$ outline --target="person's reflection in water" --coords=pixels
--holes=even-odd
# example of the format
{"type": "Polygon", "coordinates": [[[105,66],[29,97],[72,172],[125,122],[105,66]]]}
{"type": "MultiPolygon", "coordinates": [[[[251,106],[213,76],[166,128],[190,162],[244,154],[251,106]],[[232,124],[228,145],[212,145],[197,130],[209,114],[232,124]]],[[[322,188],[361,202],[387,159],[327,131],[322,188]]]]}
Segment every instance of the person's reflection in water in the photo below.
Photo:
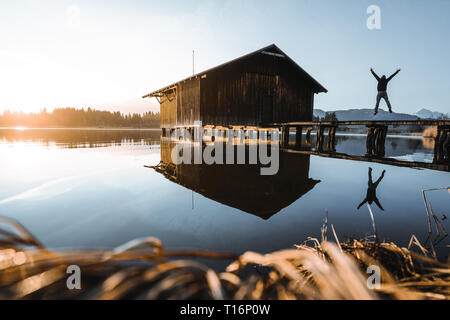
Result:
{"type": "Polygon", "coordinates": [[[368,186],[366,198],[360,203],[357,209],[359,210],[361,206],[365,204],[366,202],[371,205],[374,201],[378,207],[382,210],[384,211],[384,209],[381,205],[376,195],[376,190],[379,184],[384,177],[386,171],[384,169],[378,180],[374,183],[373,184],[372,175],[372,168],[369,168],[368,173],[369,178],[368,182],[368,186]]]}

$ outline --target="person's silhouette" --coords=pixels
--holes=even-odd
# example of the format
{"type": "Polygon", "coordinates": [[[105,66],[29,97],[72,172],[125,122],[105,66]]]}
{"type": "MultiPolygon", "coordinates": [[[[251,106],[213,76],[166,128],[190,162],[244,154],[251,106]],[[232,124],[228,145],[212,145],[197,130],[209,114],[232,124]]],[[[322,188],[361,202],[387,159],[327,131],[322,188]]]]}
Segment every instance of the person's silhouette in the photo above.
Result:
{"type": "Polygon", "coordinates": [[[384,99],[389,109],[389,112],[392,113],[392,109],[387,93],[387,86],[389,81],[397,75],[400,71],[400,69],[399,69],[393,74],[389,77],[387,79],[385,75],[384,75],[380,78],[374,71],[372,68],[370,70],[371,72],[378,82],[378,84],[377,88],[378,92],[376,102],[376,106],[374,112],[375,116],[378,112],[379,105],[382,98],[384,99]]]}
{"type": "Polygon", "coordinates": [[[384,211],[384,209],[381,205],[376,195],[376,190],[379,184],[384,177],[386,171],[384,169],[378,180],[374,183],[373,184],[372,177],[372,168],[369,168],[368,173],[369,178],[368,182],[368,186],[366,198],[360,203],[357,209],[359,210],[361,206],[365,204],[366,202],[371,205],[374,201],[378,207],[382,210],[384,211]]]}

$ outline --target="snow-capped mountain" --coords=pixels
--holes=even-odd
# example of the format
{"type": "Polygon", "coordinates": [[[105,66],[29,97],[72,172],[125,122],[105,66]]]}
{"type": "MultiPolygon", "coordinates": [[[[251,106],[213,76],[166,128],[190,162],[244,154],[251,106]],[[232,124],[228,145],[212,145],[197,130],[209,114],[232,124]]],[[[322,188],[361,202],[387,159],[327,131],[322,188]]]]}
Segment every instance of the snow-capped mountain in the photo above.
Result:
{"type": "Polygon", "coordinates": [[[450,118],[450,115],[439,112],[434,112],[424,108],[422,108],[422,109],[415,113],[415,115],[422,119],[446,119],[450,118]]]}

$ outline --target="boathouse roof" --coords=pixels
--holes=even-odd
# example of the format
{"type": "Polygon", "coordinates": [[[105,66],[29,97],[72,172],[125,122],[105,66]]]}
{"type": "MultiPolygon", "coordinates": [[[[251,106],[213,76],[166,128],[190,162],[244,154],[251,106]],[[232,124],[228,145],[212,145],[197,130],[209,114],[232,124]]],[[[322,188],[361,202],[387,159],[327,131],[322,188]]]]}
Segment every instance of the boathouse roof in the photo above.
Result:
{"type": "Polygon", "coordinates": [[[268,46],[255,51],[212,68],[198,73],[177,82],[171,84],[162,88],[145,95],[143,98],[159,97],[163,93],[167,91],[173,90],[176,85],[183,82],[196,78],[204,76],[210,72],[218,70],[228,66],[239,61],[249,58],[258,54],[265,54],[287,59],[297,71],[306,77],[311,83],[313,89],[315,93],[328,92],[326,88],[325,88],[302,68],[292,59],[279,48],[274,44],[268,46]]]}

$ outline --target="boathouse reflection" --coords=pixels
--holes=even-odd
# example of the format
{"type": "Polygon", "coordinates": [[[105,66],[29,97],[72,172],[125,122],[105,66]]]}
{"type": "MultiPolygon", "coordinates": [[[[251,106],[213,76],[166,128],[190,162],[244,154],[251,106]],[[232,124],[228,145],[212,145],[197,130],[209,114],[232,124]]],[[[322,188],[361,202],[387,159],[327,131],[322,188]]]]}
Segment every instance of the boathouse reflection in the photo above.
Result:
{"type": "MultiPolygon", "coordinates": [[[[166,138],[161,138],[161,161],[159,165],[153,168],[170,180],[215,201],[257,216],[263,219],[268,219],[306,194],[320,181],[309,178],[310,156],[287,153],[280,151],[279,158],[279,171],[274,175],[260,175],[261,164],[216,164],[210,165],[204,164],[181,164],[177,165],[172,161],[171,154],[177,142],[166,138]]],[[[245,148],[246,159],[248,159],[249,147],[247,144],[245,148]]],[[[202,144],[203,151],[206,145],[202,144]]],[[[237,151],[234,145],[235,155],[237,151]]]]}

